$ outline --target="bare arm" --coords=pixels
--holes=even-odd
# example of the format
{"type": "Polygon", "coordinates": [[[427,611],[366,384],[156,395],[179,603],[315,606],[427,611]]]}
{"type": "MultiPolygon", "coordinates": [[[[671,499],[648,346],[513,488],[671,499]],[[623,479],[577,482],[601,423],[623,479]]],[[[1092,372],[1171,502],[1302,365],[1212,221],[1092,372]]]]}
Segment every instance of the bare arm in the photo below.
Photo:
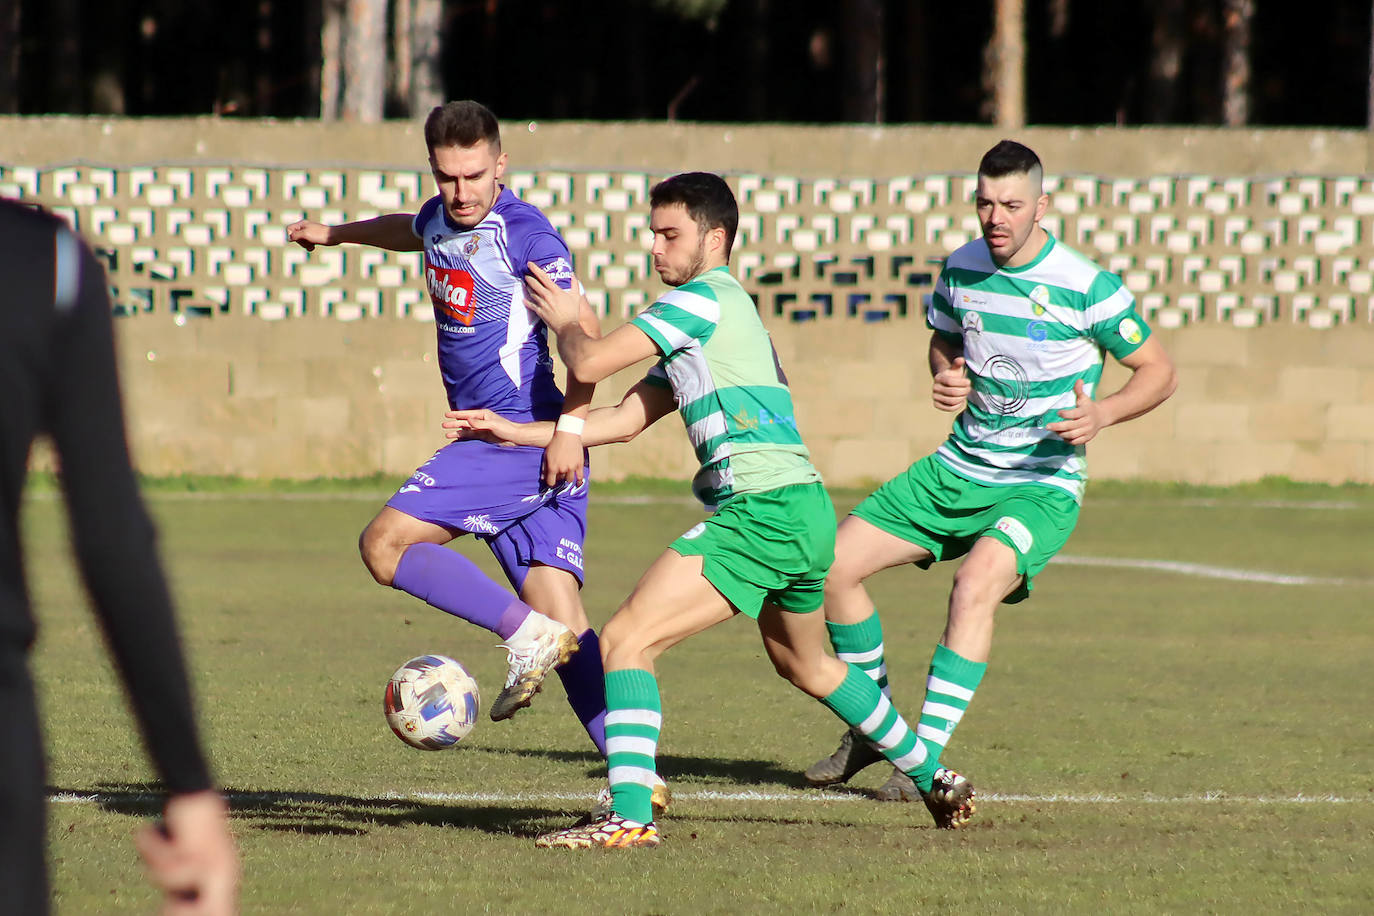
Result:
{"type": "MultiPolygon", "coordinates": [[[[584,443],[582,433],[577,431],[588,416],[595,389],[595,384],[578,381],[569,370],[560,423],[547,446],[543,466],[544,482],[551,486],[564,479],[581,485],[584,479],[584,443]]],[[[580,299],[580,328],[591,337],[600,337],[599,319],[583,295],[580,299]]]]}
{"type": "Polygon", "coordinates": [[[932,332],[929,348],[928,360],[933,379],[932,400],[937,409],[949,412],[958,412],[964,410],[971,388],[971,383],[967,376],[963,354],[962,340],[957,342],[951,341],[937,332],[932,332]]]}
{"type": "MultiPolygon", "coordinates": [[[[599,408],[589,411],[583,433],[583,443],[589,447],[617,442],[628,442],[676,407],[674,396],[669,388],[642,380],[629,390],[617,406],[599,408]]],[[[523,423],[514,422],[485,409],[449,411],[443,424],[448,439],[479,438],[510,445],[546,446],[554,435],[554,423],[550,421],[523,423]]]]}
{"type": "Polygon", "coordinates": [[[414,214],[396,213],[370,219],[331,226],[308,220],[301,220],[287,226],[288,238],[309,252],[317,245],[332,246],[344,243],[362,244],[394,251],[423,251],[423,240],[416,236],[413,230],[414,214]]]}
{"type": "Polygon", "coordinates": [[[525,284],[527,305],[557,337],[559,354],[568,369],[579,381],[594,384],[627,367],[658,354],[657,348],[647,334],[630,324],[623,325],[605,337],[594,337],[586,333],[579,321],[582,297],[576,292],[560,288],[538,266],[530,263],[525,284]]]}
{"type": "Polygon", "coordinates": [[[1076,403],[1074,408],[1060,411],[1061,421],[1049,424],[1049,428],[1071,444],[1078,445],[1086,444],[1103,428],[1143,415],[1170,397],[1177,387],[1176,371],[1171,359],[1156,338],[1151,337],[1134,352],[1119,361],[1131,371],[1131,376],[1119,390],[1095,402],[1089,397],[1081,380],[1075,384],[1076,403]]]}

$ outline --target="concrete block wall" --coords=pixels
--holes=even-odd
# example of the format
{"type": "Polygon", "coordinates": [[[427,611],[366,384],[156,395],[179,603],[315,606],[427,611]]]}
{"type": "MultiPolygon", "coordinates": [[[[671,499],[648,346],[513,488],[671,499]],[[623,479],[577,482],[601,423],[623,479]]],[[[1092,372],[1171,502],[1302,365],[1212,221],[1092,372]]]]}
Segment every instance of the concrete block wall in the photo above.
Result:
{"type": "MultiPolygon", "coordinates": [[[[287,259],[280,226],[290,211],[332,209],[349,219],[425,197],[420,126],[137,119],[0,117],[0,191],[66,208],[112,259],[112,280],[147,297],[129,299],[117,331],[135,457],[144,472],[289,477],[407,474],[439,445],[443,398],[433,354],[433,328],[413,266],[349,254],[345,269],[287,259]]],[[[1020,135],[1064,181],[1060,227],[1092,255],[1117,261],[1180,367],[1181,389],[1161,410],[1101,434],[1089,450],[1093,476],[1230,484],[1276,474],[1303,480],[1374,482],[1374,155],[1364,131],[1031,128],[1020,135]],[[1183,298],[1205,282],[1222,289],[1196,314],[1183,298]],[[1228,238],[1229,217],[1246,223],[1228,238]]],[[[920,300],[929,282],[912,277],[970,231],[957,194],[997,131],[974,127],[806,127],[632,124],[531,124],[505,124],[505,146],[528,189],[559,210],[581,266],[596,263],[609,328],[653,298],[658,287],[635,246],[645,182],[670,172],[703,167],[729,174],[751,219],[738,270],[754,293],[790,376],[804,434],[831,483],[859,486],[883,479],[939,444],[951,419],[931,408],[920,300]],[[877,305],[898,294],[906,305],[880,319],[842,307],[856,289],[877,305]],[[836,279],[865,254],[877,257],[869,275],[836,279]],[[806,315],[816,294],[837,304],[830,314],[806,315]],[[918,185],[931,204],[897,196],[918,185]]],[[[598,477],[688,477],[695,466],[676,418],[667,418],[630,446],[604,448],[593,458],[598,477]]],[[[640,376],[636,369],[601,385],[597,403],[611,403],[640,376]]],[[[1125,378],[1118,367],[1107,372],[1106,390],[1125,378]]]]}
{"type": "MultiPolygon", "coordinates": [[[[346,323],[318,318],[276,323],[204,320],[178,326],[162,317],[144,317],[118,323],[118,344],[136,462],[148,474],[194,473],[297,478],[409,473],[444,442],[440,425],[445,405],[433,353],[433,326],[411,321],[381,320],[346,323]]],[[[1143,479],[1226,485],[1277,475],[1325,483],[1374,482],[1374,326],[1350,325],[1335,333],[1297,325],[1276,325],[1246,330],[1189,328],[1156,332],[1179,366],[1180,389],[1164,406],[1143,417],[1104,431],[1088,448],[1092,476],[1099,479],[1143,479]]],[[[932,407],[925,353],[928,334],[921,325],[803,324],[777,322],[769,328],[791,384],[803,433],[822,473],[835,485],[862,486],[881,481],[937,446],[948,432],[951,417],[932,407]]],[[[599,480],[645,476],[688,479],[696,467],[678,418],[666,417],[633,443],[596,449],[592,465],[599,480]]],[[[614,404],[643,374],[638,366],[600,384],[595,404],[614,404]]],[[[1110,362],[1102,390],[1113,390],[1126,380],[1126,371],[1110,362]]]]}

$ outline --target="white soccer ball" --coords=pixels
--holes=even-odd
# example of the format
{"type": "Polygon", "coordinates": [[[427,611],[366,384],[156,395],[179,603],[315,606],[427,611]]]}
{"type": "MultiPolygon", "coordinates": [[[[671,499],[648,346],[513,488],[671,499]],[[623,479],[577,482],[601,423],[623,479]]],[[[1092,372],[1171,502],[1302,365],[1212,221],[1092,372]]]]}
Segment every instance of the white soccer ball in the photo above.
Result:
{"type": "Polygon", "coordinates": [[[439,655],[426,655],[410,659],[392,675],[385,689],[384,710],[388,725],[401,740],[414,747],[426,750],[440,750],[453,747],[471,732],[476,722],[480,701],[478,684],[462,664],[451,658],[439,655]]]}

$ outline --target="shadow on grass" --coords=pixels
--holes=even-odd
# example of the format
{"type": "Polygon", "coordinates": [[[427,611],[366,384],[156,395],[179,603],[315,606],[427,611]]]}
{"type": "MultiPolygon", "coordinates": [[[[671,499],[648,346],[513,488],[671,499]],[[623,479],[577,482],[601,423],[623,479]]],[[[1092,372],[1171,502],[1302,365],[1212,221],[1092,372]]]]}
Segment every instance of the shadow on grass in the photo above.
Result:
{"type": "MultiPolygon", "coordinates": [[[[494,795],[490,801],[436,801],[391,797],[366,797],[293,789],[248,791],[224,787],[234,821],[243,828],[309,835],[360,836],[375,828],[420,825],[474,829],[495,835],[531,837],[568,824],[568,806],[552,807],[494,795]]],[[[763,760],[705,758],[666,755],[659,760],[661,773],[668,779],[689,778],[695,784],[728,783],[757,789],[771,784],[795,788],[801,782],[799,774],[763,760]]],[[[48,787],[49,798],[90,802],[109,812],[138,817],[157,817],[166,796],[158,785],[150,783],[100,783],[91,788],[48,787]]],[[[546,758],[588,765],[588,777],[604,776],[604,763],[593,753],[538,749],[483,749],[484,753],[546,758]]],[[[786,825],[788,819],[743,817],[734,819],[786,825]]]]}
{"type": "MultiPolygon", "coordinates": [[[[799,772],[781,767],[774,761],[755,759],[736,759],[665,754],[656,758],[658,773],[671,783],[675,780],[687,778],[695,782],[718,782],[754,787],[771,784],[792,788],[804,787],[805,783],[799,772]]],[[[590,751],[572,751],[543,748],[483,748],[470,748],[466,753],[491,755],[496,757],[539,758],[573,764],[584,763],[588,766],[584,774],[591,779],[605,777],[604,759],[590,751]]]]}

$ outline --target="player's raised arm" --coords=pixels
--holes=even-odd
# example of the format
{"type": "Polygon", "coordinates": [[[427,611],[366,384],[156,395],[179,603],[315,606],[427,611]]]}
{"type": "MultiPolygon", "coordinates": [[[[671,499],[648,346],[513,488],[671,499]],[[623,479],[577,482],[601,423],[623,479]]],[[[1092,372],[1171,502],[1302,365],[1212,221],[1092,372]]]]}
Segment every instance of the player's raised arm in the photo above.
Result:
{"type": "Polygon", "coordinates": [[[581,326],[581,294],[563,289],[536,265],[529,263],[525,283],[527,305],[557,337],[559,354],[571,374],[581,382],[596,383],[620,370],[658,354],[655,344],[645,333],[631,324],[625,324],[603,337],[597,338],[588,335],[581,326]]]}
{"type": "Polygon", "coordinates": [[[362,244],[394,251],[419,251],[423,249],[423,240],[414,233],[414,214],[397,213],[333,226],[309,220],[300,220],[287,226],[288,239],[310,252],[318,245],[332,246],[344,243],[362,244]]]}
{"type": "MultiPolygon", "coordinates": [[[[570,370],[565,385],[565,395],[561,415],[556,424],[555,431],[546,449],[543,465],[543,478],[546,485],[553,486],[563,479],[581,485],[585,478],[583,429],[595,391],[595,384],[578,381],[570,370]]],[[[579,297],[579,326],[584,333],[593,338],[601,337],[599,321],[584,293],[579,297]]],[[[571,284],[577,284],[576,277],[570,277],[571,284]]]]}

